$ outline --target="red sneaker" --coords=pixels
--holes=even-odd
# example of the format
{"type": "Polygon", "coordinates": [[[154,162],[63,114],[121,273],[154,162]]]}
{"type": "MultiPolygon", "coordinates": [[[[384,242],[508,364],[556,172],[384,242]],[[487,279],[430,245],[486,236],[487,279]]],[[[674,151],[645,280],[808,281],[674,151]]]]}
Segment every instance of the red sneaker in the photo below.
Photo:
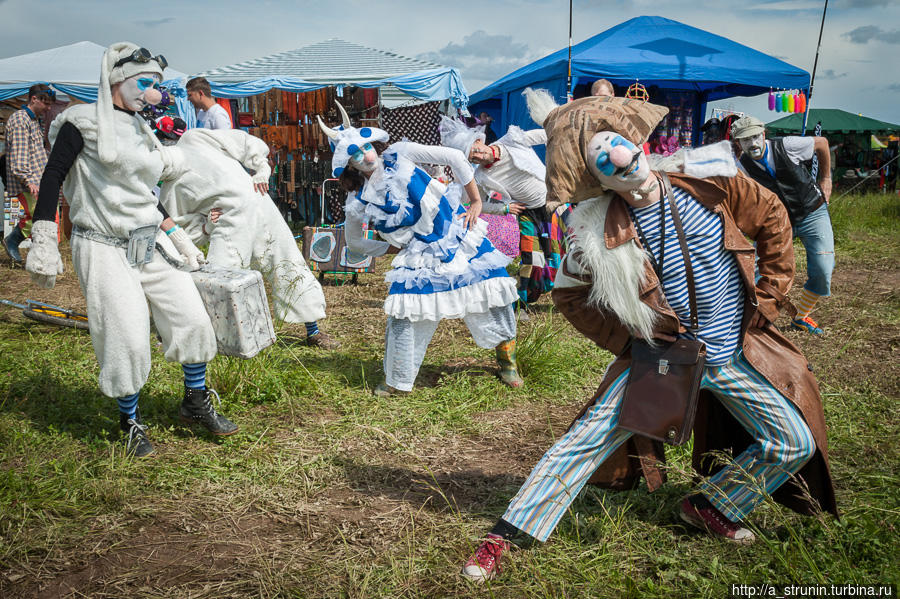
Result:
{"type": "Polygon", "coordinates": [[[708,532],[714,536],[720,537],[735,543],[747,545],[752,544],[756,538],[753,532],[730,520],[725,516],[702,495],[693,495],[684,498],[681,504],[680,517],[685,522],[708,532]]]}
{"type": "Polygon", "coordinates": [[[500,570],[499,562],[502,553],[510,548],[510,543],[498,535],[489,533],[475,553],[465,564],[461,573],[464,578],[479,583],[493,579],[500,570]]]}

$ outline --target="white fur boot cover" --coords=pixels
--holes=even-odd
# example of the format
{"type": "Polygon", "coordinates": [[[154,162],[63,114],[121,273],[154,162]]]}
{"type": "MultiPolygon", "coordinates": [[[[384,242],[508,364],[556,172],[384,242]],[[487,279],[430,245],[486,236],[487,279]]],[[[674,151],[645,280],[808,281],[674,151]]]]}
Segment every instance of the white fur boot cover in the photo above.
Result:
{"type": "Polygon", "coordinates": [[[32,247],[29,251],[26,261],[26,269],[30,274],[34,283],[44,288],[50,288],[54,287],[57,275],[63,274],[63,263],[58,248],[57,232],[58,228],[56,222],[45,220],[33,222],[32,229],[32,247]]]}
{"type": "Polygon", "coordinates": [[[656,312],[640,300],[640,290],[645,274],[645,252],[632,241],[611,249],[606,247],[604,233],[606,216],[610,198],[606,196],[581,202],[574,209],[569,220],[569,256],[577,254],[579,263],[590,273],[593,282],[589,296],[589,303],[614,314],[632,333],[651,340],[657,316],[656,312]]]}

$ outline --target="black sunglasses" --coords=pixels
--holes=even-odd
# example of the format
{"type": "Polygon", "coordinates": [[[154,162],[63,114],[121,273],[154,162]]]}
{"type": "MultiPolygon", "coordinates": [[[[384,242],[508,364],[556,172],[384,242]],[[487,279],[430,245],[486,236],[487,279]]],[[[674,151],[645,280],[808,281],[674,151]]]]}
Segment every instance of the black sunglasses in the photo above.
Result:
{"type": "Polygon", "coordinates": [[[119,60],[115,63],[113,68],[119,67],[129,62],[133,62],[146,63],[152,60],[156,60],[162,70],[167,69],[168,63],[163,55],[152,56],[152,53],[147,49],[142,47],[133,51],[131,55],[123,58],[119,60]]]}

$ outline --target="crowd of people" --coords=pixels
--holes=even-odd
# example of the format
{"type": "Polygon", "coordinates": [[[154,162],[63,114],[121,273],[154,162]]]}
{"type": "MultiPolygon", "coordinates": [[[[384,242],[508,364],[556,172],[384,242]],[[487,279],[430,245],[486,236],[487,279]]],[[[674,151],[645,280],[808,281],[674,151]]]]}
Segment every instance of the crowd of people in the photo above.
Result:
{"type": "MultiPolygon", "coordinates": [[[[639,341],[655,348],[687,339],[702,346],[693,447],[694,466],[704,478],[680,504],[681,519],[731,543],[750,544],[756,536],[743,522],[766,495],[801,513],[837,512],[829,469],[824,417],[816,381],[802,353],[773,326],[780,313],[789,313],[793,327],[819,336],[824,330],[809,316],[819,299],[829,296],[835,249],[827,207],[831,191],[828,141],[819,137],[766,138],[763,124],[752,117],[737,118],[728,128],[732,140],[652,161],[642,148],[668,109],[617,97],[608,81],[599,80],[589,96],[558,107],[546,92],[527,92],[535,130],[511,127],[497,139],[488,139],[484,126],[449,117],[441,119],[441,147],[403,141],[388,145],[384,129],[354,126],[340,104],[341,123],[318,123],[332,146],[332,173],[346,193],[346,239],[351,251],[372,256],[395,254],[387,278],[384,378],[373,391],[383,397],[410,392],[439,321],[462,318],[477,346],[495,350],[500,383],[514,389],[524,386],[516,355],[517,311],[551,292],[553,303],[578,331],[616,356],[594,396],[565,433],[549,448],[461,572],[478,583],[496,576],[503,554],[522,539],[546,541],[588,479],[615,489],[633,488],[643,476],[651,491],[663,483],[661,442],[617,426],[638,357],[632,350],[639,341]],[[516,215],[521,259],[517,279],[508,274],[509,257],[494,248],[481,213],[516,215]],[[794,279],[793,237],[806,246],[808,277],[796,305],[787,298],[794,279]],[[424,164],[450,167],[453,184],[433,178],[424,164]],[[701,459],[714,450],[731,450],[734,460],[723,464],[701,459]],[[805,166],[814,155],[820,161],[817,180],[805,166]],[[546,145],[545,163],[533,150],[546,145]]],[[[326,315],[325,296],[268,194],[268,146],[232,124],[201,77],[187,82],[188,98],[198,111],[199,127],[185,131],[184,123],[151,128],[141,111],[159,101],[165,58],[131,43],[116,43],[104,55],[97,103],[68,107],[49,127],[49,154],[37,121],[53,98],[50,87],[32,87],[26,105],[8,122],[8,191],[19,196],[28,213],[3,244],[11,259],[20,262],[19,243],[31,236],[26,266],[36,284],[51,288],[63,270],[55,218],[61,190],[70,205],[72,261],[85,297],[101,392],[117,402],[125,452],[138,458],[155,450],[139,407],[140,393],[151,371],[151,316],[166,360],[182,364],[185,387],[179,417],[220,437],[236,433],[239,427],[213,407],[217,393],[206,385],[206,365],[217,353],[216,335],[190,272],[207,264],[230,269],[259,268],[269,279],[276,318],[306,326],[308,345],[328,350],[338,344],[317,325],[326,315]]]]}

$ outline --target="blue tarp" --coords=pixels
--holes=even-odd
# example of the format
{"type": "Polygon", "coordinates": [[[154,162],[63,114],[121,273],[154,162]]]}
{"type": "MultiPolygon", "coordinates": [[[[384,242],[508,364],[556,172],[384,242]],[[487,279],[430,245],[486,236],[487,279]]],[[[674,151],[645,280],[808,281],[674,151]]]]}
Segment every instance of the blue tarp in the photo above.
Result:
{"type": "MultiPolygon", "coordinates": [[[[717,35],[663,17],[641,16],[622,23],[572,47],[572,67],[573,87],[604,77],[617,86],[627,86],[637,81],[647,86],[695,92],[696,102],[694,133],[699,134],[699,122],[709,101],[735,96],[754,96],[775,88],[808,90],[810,80],[809,73],[780,60],[717,35]]],[[[565,102],[568,49],[564,48],[507,75],[472,95],[469,108],[474,112],[485,111],[494,116],[496,129],[500,134],[513,124],[526,128],[534,128],[521,93],[526,87],[545,88],[560,102],[565,102]]]]}

